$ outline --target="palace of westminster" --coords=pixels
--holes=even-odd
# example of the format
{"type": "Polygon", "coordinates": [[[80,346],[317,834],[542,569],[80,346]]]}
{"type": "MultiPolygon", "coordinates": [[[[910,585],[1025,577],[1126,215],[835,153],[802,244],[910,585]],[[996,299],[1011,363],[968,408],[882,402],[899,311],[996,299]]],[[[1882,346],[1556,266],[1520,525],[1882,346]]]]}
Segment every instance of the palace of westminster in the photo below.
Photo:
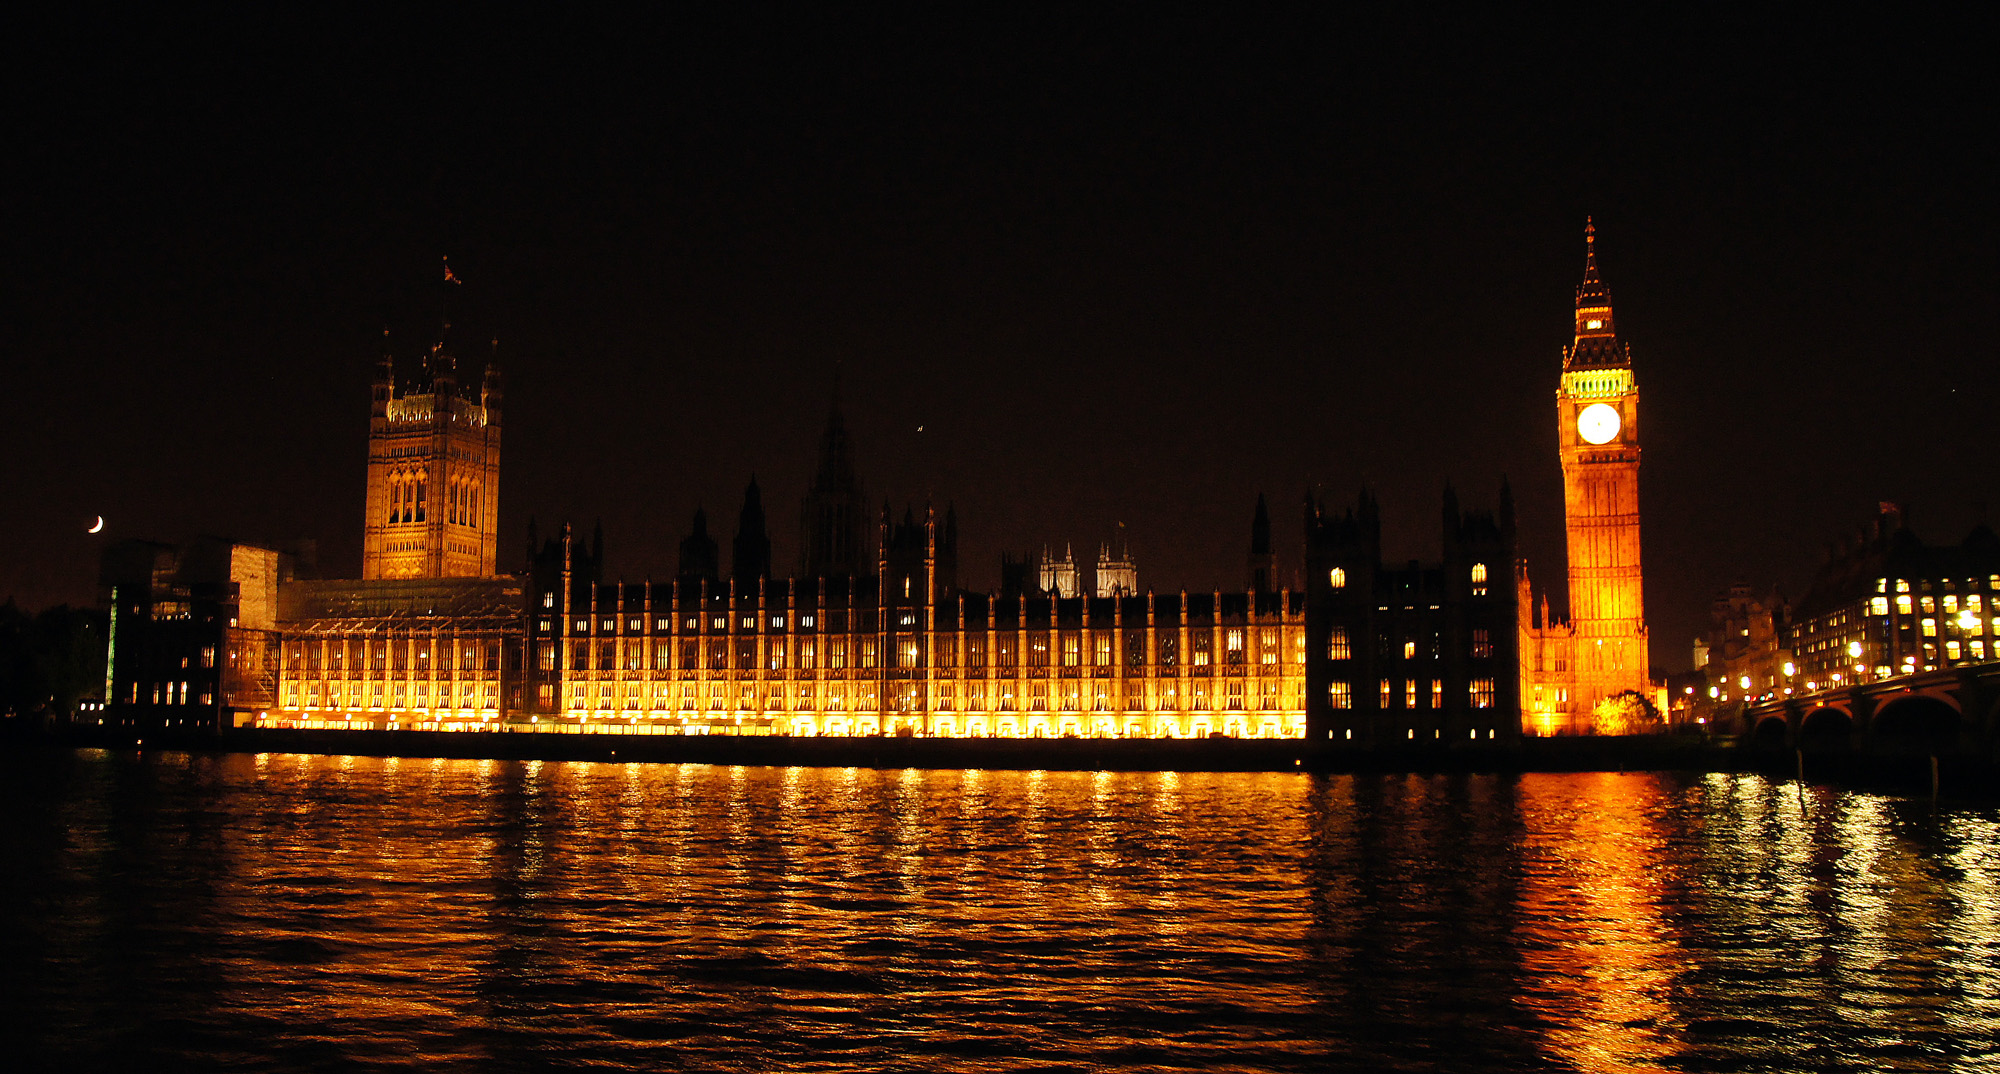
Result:
{"type": "Polygon", "coordinates": [[[1569,618],[1557,619],[1533,599],[1505,483],[1494,510],[1464,510],[1445,492],[1440,562],[1385,565],[1374,495],[1341,506],[1307,497],[1303,522],[1304,591],[1282,586],[1269,513],[1258,497],[1241,591],[1195,592],[1143,589],[1128,552],[1105,545],[1087,572],[1070,551],[1002,562],[1000,588],[979,593],[959,586],[955,513],[871,508],[838,404],[830,412],[801,514],[797,570],[774,571],[767,517],[755,481],[748,486],[727,562],[698,512],[672,581],[608,581],[601,534],[533,535],[521,573],[501,573],[498,533],[503,386],[495,363],[465,377],[449,344],[437,343],[411,363],[383,354],[373,384],[361,579],[319,579],[290,551],[215,540],[179,547],[133,540],[107,550],[102,575],[114,623],[106,686],[112,712],[138,725],[656,734],[1311,738],[1337,748],[1418,742],[1471,747],[1536,735],[1590,733],[1605,700],[1632,690],[1652,700],[1641,586],[1637,388],[1588,231],[1586,264],[1555,396],[1566,500],[1569,618]]]}

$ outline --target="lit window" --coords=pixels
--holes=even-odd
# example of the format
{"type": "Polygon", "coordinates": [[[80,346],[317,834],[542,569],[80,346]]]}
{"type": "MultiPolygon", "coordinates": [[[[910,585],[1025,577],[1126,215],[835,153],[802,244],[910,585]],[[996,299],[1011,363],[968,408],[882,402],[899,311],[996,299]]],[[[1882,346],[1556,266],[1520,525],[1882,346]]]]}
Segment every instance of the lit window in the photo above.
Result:
{"type": "Polygon", "coordinates": [[[1472,591],[1474,595],[1485,595],[1487,591],[1488,573],[1486,565],[1482,563],[1476,563],[1471,567],[1470,578],[1472,585],[1472,591]]]}
{"type": "Polygon", "coordinates": [[[1471,656],[1475,658],[1488,658],[1492,656],[1492,647],[1489,630],[1482,628],[1475,628],[1473,632],[1471,651],[1471,656]]]}
{"type": "MultiPolygon", "coordinates": [[[[1470,700],[1474,708],[1483,709],[1495,707],[1495,680],[1491,678],[1475,678],[1469,685],[1470,700]]],[[[1566,701],[1566,690],[1559,700],[1566,701]]]]}
{"type": "Polygon", "coordinates": [[[1413,640],[1406,640],[1403,644],[1403,659],[1408,660],[1413,660],[1416,656],[1416,642],[1413,640]]]}
{"type": "Polygon", "coordinates": [[[1596,319],[1586,320],[1585,329],[1593,331],[1602,329],[1604,321],[1596,319]]]}
{"type": "Polygon", "coordinates": [[[1870,603],[1870,614],[1877,616],[1886,616],[1888,613],[1888,600],[1886,596],[1875,596],[1870,603]]]}
{"type": "Polygon", "coordinates": [[[1443,705],[1443,684],[1441,679],[1432,679],[1431,684],[1431,699],[1430,704],[1433,709],[1441,709],[1443,705]]]}
{"type": "Polygon", "coordinates": [[[1380,684],[1380,704],[1383,709],[1391,708],[1393,684],[1390,679],[1381,679],[1380,684]]]}
{"type": "Polygon", "coordinates": [[[1413,709],[1417,707],[1417,681],[1413,679],[1405,680],[1405,708],[1413,709]]]}
{"type": "Polygon", "coordinates": [[[1330,587],[1337,589],[1345,588],[1346,583],[1346,573],[1343,568],[1335,567],[1330,571],[1330,587]]]}
{"type": "Polygon", "coordinates": [[[1346,660],[1352,657],[1351,646],[1347,629],[1344,625],[1334,625],[1330,631],[1328,641],[1328,658],[1335,660],[1346,660]]]}

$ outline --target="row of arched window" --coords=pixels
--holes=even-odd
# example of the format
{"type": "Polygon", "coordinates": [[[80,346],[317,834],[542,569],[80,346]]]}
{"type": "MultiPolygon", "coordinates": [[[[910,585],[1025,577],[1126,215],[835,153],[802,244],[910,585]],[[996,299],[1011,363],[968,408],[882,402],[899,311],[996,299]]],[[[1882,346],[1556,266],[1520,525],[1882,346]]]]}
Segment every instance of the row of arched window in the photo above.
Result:
{"type": "MultiPolygon", "coordinates": [[[[427,474],[424,470],[394,472],[389,478],[389,495],[388,522],[393,524],[427,521],[427,474]]],[[[479,524],[482,497],[480,483],[470,480],[455,480],[448,485],[446,521],[452,524],[475,526],[479,524]]]]}
{"type": "Polygon", "coordinates": [[[448,522],[459,525],[478,526],[480,517],[481,493],[480,486],[474,480],[454,481],[450,488],[448,522]]]}
{"type": "Polygon", "coordinates": [[[388,522],[392,524],[426,521],[427,475],[422,471],[399,471],[391,474],[389,481],[389,499],[388,522]]]}

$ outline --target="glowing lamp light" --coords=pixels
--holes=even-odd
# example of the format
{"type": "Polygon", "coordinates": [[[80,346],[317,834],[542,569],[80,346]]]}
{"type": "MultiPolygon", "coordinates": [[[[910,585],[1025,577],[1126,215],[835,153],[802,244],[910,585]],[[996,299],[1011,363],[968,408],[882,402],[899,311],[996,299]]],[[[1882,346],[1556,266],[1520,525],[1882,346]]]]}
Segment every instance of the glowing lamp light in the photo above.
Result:
{"type": "Polygon", "coordinates": [[[1788,677],[1795,675],[1796,671],[1794,663],[1788,660],[1783,666],[1783,673],[1788,677]]]}
{"type": "Polygon", "coordinates": [[[1740,678],[1740,685],[1743,689],[1748,690],[1752,684],[1750,676],[1745,675],[1740,678]]]}
{"type": "Polygon", "coordinates": [[[1858,641],[1853,641],[1848,644],[1847,650],[1850,657],[1859,657],[1862,652],[1862,644],[1858,641]]]}

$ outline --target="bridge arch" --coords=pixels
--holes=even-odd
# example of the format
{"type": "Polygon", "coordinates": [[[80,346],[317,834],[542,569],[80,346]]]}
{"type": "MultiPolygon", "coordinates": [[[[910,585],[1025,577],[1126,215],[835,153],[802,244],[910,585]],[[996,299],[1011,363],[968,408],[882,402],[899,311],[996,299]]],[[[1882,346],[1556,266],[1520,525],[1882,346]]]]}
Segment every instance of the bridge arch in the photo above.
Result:
{"type": "Polygon", "coordinates": [[[1790,729],[1782,712],[1764,714],[1754,725],[1751,735],[1751,743],[1754,749],[1765,750],[1783,749],[1790,734],[1790,729]]]}
{"type": "Polygon", "coordinates": [[[1949,693],[1935,690],[1912,690],[1881,699],[1871,722],[1871,737],[1879,744],[1929,752],[1936,752],[1950,747],[1958,738],[1964,723],[1959,704],[1949,693]]]}
{"type": "Polygon", "coordinates": [[[1853,714],[1842,705],[1825,705],[1807,712],[1800,724],[1798,736],[1801,749],[1845,749],[1850,745],[1855,724],[1853,714]]]}

